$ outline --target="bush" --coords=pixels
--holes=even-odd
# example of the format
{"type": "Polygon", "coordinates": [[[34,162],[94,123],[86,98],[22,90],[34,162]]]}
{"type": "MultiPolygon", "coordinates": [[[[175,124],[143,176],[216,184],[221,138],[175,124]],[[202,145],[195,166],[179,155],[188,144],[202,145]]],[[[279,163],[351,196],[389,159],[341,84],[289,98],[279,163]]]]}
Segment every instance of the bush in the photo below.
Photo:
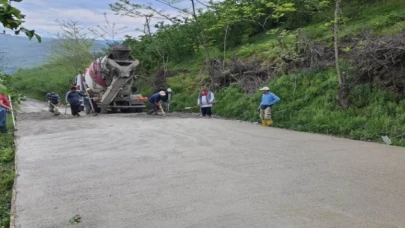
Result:
{"type": "MultiPolygon", "coordinates": [[[[272,91],[281,98],[280,102],[273,106],[273,118],[275,127],[284,128],[300,131],[328,134],[360,140],[381,141],[380,136],[387,135],[392,139],[394,145],[405,146],[405,141],[404,137],[405,127],[402,123],[405,121],[405,101],[391,92],[367,85],[356,85],[351,92],[352,107],[345,111],[337,105],[336,96],[338,86],[337,77],[334,70],[315,73],[305,73],[285,75],[272,81],[268,84],[272,91]]],[[[224,117],[250,121],[259,121],[259,116],[257,111],[261,98],[260,91],[251,96],[244,94],[239,86],[233,85],[215,93],[217,103],[213,108],[214,113],[224,117]]],[[[194,106],[199,92],[188,94],[184,93],[177,94],[174,98],[172,109],[183,112],[185,106],[194,106]]]]}
{"type": "MultiPolygon", "coordinates": [[[[10,213],[12,193],[12,188],[14,181],[14,139],[12,135],[4,134],[0,134],[0,193],[1,191],[0,198],[0,227],[9,227],[10,219],[10,213]]],[[[11,118],[9,118],[8,126],[10,129],[12,125],[11,118]]]]}

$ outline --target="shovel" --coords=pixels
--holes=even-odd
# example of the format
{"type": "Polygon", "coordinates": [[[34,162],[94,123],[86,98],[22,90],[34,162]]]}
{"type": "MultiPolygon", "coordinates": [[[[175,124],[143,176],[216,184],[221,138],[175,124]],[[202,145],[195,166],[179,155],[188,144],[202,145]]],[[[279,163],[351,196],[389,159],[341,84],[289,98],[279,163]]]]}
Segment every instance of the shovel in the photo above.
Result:
{"type": "Polygon", "coordinates": [[[93,102],[93,98],[89,98],[89,102],[91,107],[94,114],[93,116],[97,116],[98,114],[98,112],[97,114],[94,108],[93,104],[92,100],[93,102]]]}
{"type": "Polygon", "coordinates": [[[166,115],[162,106],[160,106],[160,108],[164,116],[166,116],[166,115]]]}
{"type": "Polygon", "coordinates": [[[199,106],[195,106],[191,107],[185,107],[185,110],[189,110],[197,107],[199,106]]]}
{"type": "MultiPolygon", "coordinates": [[[[53,107],[59,109],[51,102],[49,102],[53,107]]],[[[67,118],[69,117],[65,114],[61,112],[60,113],[66,117],[67,118]]],[[[65,110],[66,110],[66,109],[65,108],[65,110]]]]}
{"type": "MultiPolygon", "coordinates": [[[[198,104],[197,106],[187,107],[185,107],[185,110],[189,110],[200,106],[198,104]]],[[[214,101],[210,104],[214,104],[218,102],[217,101],[214,101]]]]}

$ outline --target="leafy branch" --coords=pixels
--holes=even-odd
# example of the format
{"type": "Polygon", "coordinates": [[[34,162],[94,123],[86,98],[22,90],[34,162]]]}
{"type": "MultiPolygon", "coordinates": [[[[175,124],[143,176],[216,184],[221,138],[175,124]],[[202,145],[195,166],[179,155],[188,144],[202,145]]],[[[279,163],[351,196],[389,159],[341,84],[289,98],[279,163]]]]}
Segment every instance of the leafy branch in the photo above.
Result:
{"type": "Polygon", "coordinates": [[[25,15],[21,13],[21,11],[15,7],[11,6],[11,2],[20,2],[23,0],[0,0],[0,23],[6,28],[10,29],[14,31],[17,36],[21,33],[25,33],[25,34],[30,40],[34,37],[36,38],[38,42],[41,42],[41,37],[37,34],[36,34],[35,30],[30,30],[22,26],[23,22],[24,24],[25,15]]]}

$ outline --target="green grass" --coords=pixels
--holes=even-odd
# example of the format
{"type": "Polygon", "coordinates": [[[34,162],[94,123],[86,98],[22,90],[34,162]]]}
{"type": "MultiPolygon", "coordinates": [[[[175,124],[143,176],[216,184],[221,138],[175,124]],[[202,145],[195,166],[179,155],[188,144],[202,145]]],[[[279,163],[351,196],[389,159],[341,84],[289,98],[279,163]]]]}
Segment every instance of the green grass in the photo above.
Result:
{"type": "MultiPolygon", "coordinates": [[[[402,137],[405,132],[403,125],[405,118],[405,102],[398,96],[373,85],[349,83],[351,87],[351,96],[352,106],[346,111],[337,105],[336,96],[338,86],[335,72],[333,68],[319,72],[310,72],[304,68],[300,73],[288,74],[282,72],[292,72],[280,58],[285,55],[295,57],[295,31],[289,31],[285,34],[273,33],[263,33],[245,40],[243,44],[237,47],[229,48],[226,52],[227,60],[234,59],[241,61],[257,61],[263,66],[278,66],[276,71],[280,75],[267,84],[282,100],[280,104],[274,106],[274,113],[273,117],[276,127],[341,136],[361,140],[380,141],[380,135],[388,135],[395,145],[405,146],[405,141],[402,137]],[[287,48],[280,48],[279,39],[285,44],[287,48]]],[[[345,3],[342,9],[343,16],[347,18],[340,27],[340,33],[341,43],[349,46],[345,50],[350,51],[350,46],[356,45],[355,38],[363,32],[367,31],[375,35],[383,36],[392,35],[405,31],[405,8],[402,0],[388,0],[371,4],[345,3]]],[[[167,78],[168,85],[173,89],[174,93],[171,109],[177,111],[185,111],[184,107],[195,106],[200,86],[208,81],[207,72],[204,71],[204,54],[200,52],[180,63],[169,63],[169,70],[176,73],[176,76],[167,78]]],[[[75,73],[62,66],[44,66],[44,67],[21,71],[14,76],[20,80],[13,80],[13,88],[24,92],[31,97],[43,99],[46,92],[53,91],[63,94],[68,90],[68,80],[74,78],[75,73]]],[[[225,117],[253,121],[259,121],[257,109],[261,96],[259,92],[253,95],[246,95],[236,84],[216,91],[217,103],[214,108],[214,112],[225,117]]],[[[325,25],[333,20],[333,8],[314,17],[313,23],[303,28],[302,32],[311,39],[331,47],[333,43],[333,29],[331,24],[325,25]]],[[[149,80],[140,81],[140,92],[146,96],[150,95],[155,88],[149,80]]],[[[214,59],[222,59],[224,51],[212,48],[210,55],[214,59]]]]}
{"type": "MultiPolygon", "coordinates": [[[[266,84],[283,100],[274,106],[273,115],[275,127],[284,128],[300,131],[328,134],[360,140],[381,142],[381,135],[389,135],[394,145],[405,146],[405,127],[403,123],[405,119],[405,102],[402,97],[385,90],[374,85],[350,83],[351,87],[351,107],[347,110],[342,109],[337,103],[336,98],[338,82],[334,68],[320,72],[305,72],[283,75],[266,84]]],[[[344,16],[349,18],[341,27],[340,38],[345,41],[349,41],[362,32],[369,31],[373,34],[382,36],[395,34],[405,31],[405,8],[402,0],[390,0],[367,5],[353,4],[344,6],[342,10],[344,16]]],[[[270,64],[278,64],[281,55],[290,53],[294,48],[295,40],[293,35],[294,31],[290,32],[282,37],[283,42],[287,44],[288,50],[280,49],[276,34],[266,33],[250,38],[248,42],[240,46],[227,50],[227,58],[235,57],[239,60],[259,62],[263,65],[270,64]]],[[[257,109],[261,98],[260,91],[253,95],[246,95],[238,86],[232,85],[215,92],[217,103],[213,109],[216,114],[229,118],[251,121],[259,121],[257,109]]],[[[200,83],[204,78],[197,76],[202,67],[203,57],[190,59],[173,67],[177,70],[187,69],[191,73],[179,75],[168,80],[169,84],[175,92],[172,108],[178,111],[184,111],[184,107],[195,106],[200,83]]],[[[313,39],[332,45],[333,37],[333,29],[325,25],[328,20],[320,14],[312,24],[302,29],[305,34],[313,39]]],[[[325,12],[333,19],[333,11],[325,12]]]]}
{"type": "MultiPolygon", "coordinates": [[[[74,80],[77,73],[68,66],[59,65],[55,64],[48,64],[46,65],[29,69],[19,70],[16,74],[12,75],[13,79],[10,86],[15,90],[23,93],[28,97],[40,100],[46,100],[45,96],[47,92],[53,91],[60,95],[63,98],[67,92],[70,88],[71,84],[69,82],[74,80]]],[[[62,102],[65,100],[62,98],[62,102]]]]}
{"type": "MultiPolygon", "coordinates": [[[[275,127],[291,129],[293,130],[327,134],[359,140],[372,141],[381,141],[381,136],[388,135],[392,140],[394,145],[405,146],[405,127],[403,123],[405,119],[405,101],[399,96],[375,87],[367,85],[358,85],[352,88],[351,97],[352,105],[350,109],[345,110],[338,106],[335,99],[338,86],[337,79],[334,69],[317,73],[306,73],[285,75],[272,81],[268,85],[271,90],[281,98],[281,102],[273,107],[273,118],[275,127]]],[[[216,92],[218,103],[213,109],[215,113],[225,117],[249,121],[260,121],[257,110],[261,97],[260,91],[250,96],[245,94],[236,85],[216,92]]],[[[197,95],[193,95],[190,102],[195,102],[197,95]]],[[[182,102],[187,102],[184,97],[180,95],[182,102]]]]}
{"type": "MultiPolygon", "coordinates": [[[[14,181],[14,148],[15,150],[14,142],[14,138],[12,135],[4,134],[0,134],[0,228],[4,228],[9,227],[10,219],[10,213],[12,193],[12,188],[14,181]]],[[[8,124],[10,132],[12,129],[11,124],[11,118],[9,118],[8,124]]]]}
{"type": "MultiPolygon", "coordinates": [[[[371,4],[366,4],[352,3],[343,7],[342,11],[343,15],[347,20],[340,27],[340,39],[350,39],[358,35],[362,32],[368,31],[376,35],[393,35],[405,31],[405,8],[402,0],[389,0],[387,1],[382,1],[371,4]]],[[[329,12],[325,14],[329,17],[326,17],[324,13],[317,16],[317,22],[304,28],[304,32],[312,38],[318,41],[325,41],[331,43],[333,39],[332,25],[326,27],[325,22],[333,21],[333,12],[329,12]]]]}

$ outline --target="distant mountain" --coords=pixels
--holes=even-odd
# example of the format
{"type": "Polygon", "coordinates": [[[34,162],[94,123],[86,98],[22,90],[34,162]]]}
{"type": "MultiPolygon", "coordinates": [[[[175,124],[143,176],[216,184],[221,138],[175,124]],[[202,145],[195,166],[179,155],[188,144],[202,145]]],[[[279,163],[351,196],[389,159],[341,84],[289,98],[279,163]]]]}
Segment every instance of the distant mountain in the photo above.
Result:
{"type": "MultiPolygon", "coordinates": [[[[30,41],[26,36],[13,36],[8,34],[4,34],[0,33],[0,67],[3,72],[10,74],[15,73],[18,69],[23,68],[29,68],[41,65],[45,63],[50,55],[51,51],[52,43],[57,39],[49,38],[42,38],[42,42],[38,43],[35,38],[30,41]]],[[[106,41],[96,41],[94,47],[92,51],[97,52],[108,46],[106,41]]]]}

